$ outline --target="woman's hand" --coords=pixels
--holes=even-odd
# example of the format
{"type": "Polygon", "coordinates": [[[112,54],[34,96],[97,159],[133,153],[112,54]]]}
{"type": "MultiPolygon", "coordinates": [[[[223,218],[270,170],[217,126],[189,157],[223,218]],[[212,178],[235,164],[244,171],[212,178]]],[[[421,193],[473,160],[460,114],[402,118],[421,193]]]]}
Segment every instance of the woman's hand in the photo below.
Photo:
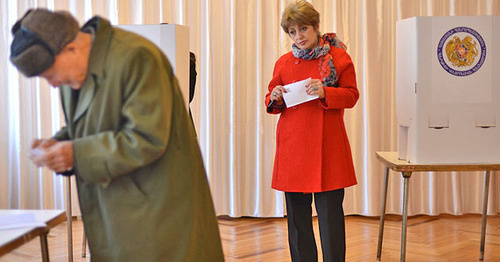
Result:
{"type": "Polygon", "coordinates": [[[272,91],[270,97],[270,99],[276,101],[277,103],[277,105],[279,105],[283,103],[283,93],[286,93],[286,91],[284,87],[280,85],[277,85],[272,91]]]}
{"type": "Polygon", "coordinates": [[[325,92],[324,87],[321,80],[319,79],[312,79],[306,86],[306,90],[307,94],[312,95],[319,95],[317,96],[321,99],[324,99],[325,97],[325,92]]]}

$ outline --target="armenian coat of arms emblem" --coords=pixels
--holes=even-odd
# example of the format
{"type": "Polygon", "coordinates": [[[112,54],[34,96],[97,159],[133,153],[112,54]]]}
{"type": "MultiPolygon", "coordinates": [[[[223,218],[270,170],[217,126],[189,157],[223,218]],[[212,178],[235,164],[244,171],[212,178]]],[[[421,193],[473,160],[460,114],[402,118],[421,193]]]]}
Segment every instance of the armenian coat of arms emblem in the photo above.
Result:
{"type": "Polygon", "coordinates": [[[483,64],[486,57],[486,46],[484,40],[478,32],[468,27],[458,27],[452,29],[445,33],[439,42],[437,51],[439,63],[448,72],[456,76],[468,76],[478,71],[483,64]]]}
{"type": "Polygon", "coordinates": [[[448,59],[452,64],[453,66],[460,67],[468,66],[472,65],[476,57],[477,57],[478,51],[476,46],[477,42],[473,40],[470,36],[467,36],[462,39],[461,40],[458,36],[454,36],[452,40],[448,41],[446,45],[446,55],[448,59]]]}

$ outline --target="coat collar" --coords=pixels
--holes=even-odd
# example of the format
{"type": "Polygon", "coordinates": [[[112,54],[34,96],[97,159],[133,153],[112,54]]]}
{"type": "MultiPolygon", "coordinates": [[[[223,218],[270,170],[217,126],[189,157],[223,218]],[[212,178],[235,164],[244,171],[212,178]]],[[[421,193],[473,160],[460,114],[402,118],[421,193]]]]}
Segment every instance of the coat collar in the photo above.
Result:
{"type": "Polygon", "coordinates": [[[82,28],[83,31],[88,27],[92,27],[95,31],[95,36],[90,55],[88,71],[88,74],[93,74],[100,78],[104,76],[105,71],[105,64],[107,57],[108,51],[112,38],[113,34],[113,30],[111,26],[109,21],[98,16],[96,16],[87,22],[82,28]]]}
{"type": "Polygon", "coordinates": [[[96,16],[87,22],[82,28],[82,31],[89,27],[93,28],[95,32],[95,36],[90,53],[87,76],[85,81],[81,88],[76,109],[73,118],[73,122],[75,123],[85,114],[93,99],[97,88],[105,75],[105,64],[113,33],[112,28],[108,20],[96,16]]]}

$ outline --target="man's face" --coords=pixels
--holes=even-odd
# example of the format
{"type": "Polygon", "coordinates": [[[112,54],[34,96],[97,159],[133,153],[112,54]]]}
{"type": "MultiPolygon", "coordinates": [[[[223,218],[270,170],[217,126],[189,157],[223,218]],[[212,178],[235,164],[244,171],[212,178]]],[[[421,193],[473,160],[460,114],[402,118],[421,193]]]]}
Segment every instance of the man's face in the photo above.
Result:
{"type": "Polygon", "coordinates": [[[67,46],[57,55],[55,56],[55,60],[52,66],[42,73],[40,75],[41,77],[46,79],[52,87],[58,87],[62,85],[67,85],[76,90],[80,89],[85,79],[86,75],[86,65],[81,64],[87,62],[79,59],[78,52],[75,52],[75,50],[67,46]]]}

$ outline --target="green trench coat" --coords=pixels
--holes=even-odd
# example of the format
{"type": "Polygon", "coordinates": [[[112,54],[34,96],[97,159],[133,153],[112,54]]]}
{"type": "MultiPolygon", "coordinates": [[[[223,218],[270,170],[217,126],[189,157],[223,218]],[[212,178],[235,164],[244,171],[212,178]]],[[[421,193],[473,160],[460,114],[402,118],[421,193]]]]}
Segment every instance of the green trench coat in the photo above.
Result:
{"type": "Polygon", "coordinates": [[[95,28],[95,37],[91,51],[87,77],[80,91],[75,91],[66,86],[61,86],[61,99],[67,125],[53,137],[59,140],[73,140],[74,165],[81,211],[93,261],[223,261],[223,257],[219,232],[207,179],[192,123],[188,115],[175,77],[168,61],[158,48],[143,38],[131,33],[112,27],[107,20],[97,17],[89,21],[82,29],[95,28]]]}

